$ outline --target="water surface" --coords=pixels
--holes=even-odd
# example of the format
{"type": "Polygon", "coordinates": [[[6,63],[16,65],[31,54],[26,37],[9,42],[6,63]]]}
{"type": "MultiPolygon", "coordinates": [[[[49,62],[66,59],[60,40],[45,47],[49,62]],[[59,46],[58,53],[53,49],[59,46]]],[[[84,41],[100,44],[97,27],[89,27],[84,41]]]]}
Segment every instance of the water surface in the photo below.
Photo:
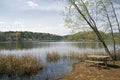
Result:
{"type": "MultiPolygon", "coordinates": [[[[71,71],[72,67],[72,64],[78,62],[78,60],[64,59],[60,59],[54,62],[49,62],[46,57],[46,54],[49,52],[55,52],[60,55],[66,54],[64,55],[69,55],[70,52],[73,52],[81,54],[87,53],[104,52],[104,50],[101,44],[102,43],[96,42],[47,42],[31,41],[25,41],[23,42],[0,42],[0,54],[9,54],[20,55],[29,54],[35,56],[37,56],[44,65],[43,70],[38,73],[38,74],[28,77],[26,77],[22,78],[23,79],[22,80],[43,80],[54,78],[58,78],[62,76],[70,71],[71,71]]],[[[10,79],[6,77],[8,76],[4,76],[0,79],[7,80],[8,80],[10,79]]],[[[21,77],[16,79],[17,80],[21,80],[21,77]]]]}

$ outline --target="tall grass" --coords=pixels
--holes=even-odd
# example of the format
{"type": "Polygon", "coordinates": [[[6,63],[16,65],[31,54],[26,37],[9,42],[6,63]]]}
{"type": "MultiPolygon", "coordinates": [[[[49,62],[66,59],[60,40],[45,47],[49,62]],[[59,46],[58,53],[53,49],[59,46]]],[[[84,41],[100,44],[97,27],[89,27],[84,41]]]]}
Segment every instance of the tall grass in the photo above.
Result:
{"type": "MultiPolygon", "coordinates": [[[[76,60],[80,60],[78,61],[83,62],[87,59],[89,58],[87,56],[92,54],[93,55],[107,55],[103,52],[91,52],[81,53],[73,51],[71,51],[67,54],[61,54],[61,55],[57,52],[51,51],[53,52],[48,52],[46,58],[47,61],[50,62],[56,62],[60,60],[61,59],[65,59],[76,60]]],[[[118,53],[117,56],[117,60],[120,60],[120,53],[118,53]]]]}
{"type": "Polygon", "coordinates": [[[51,52],[48,52],[46,58],[47,61],[50,62],[56,62],[61,59],[68,59],[73,60],[71,59],[81,60],[82,62],[82,57],[83,59],[84,55],[73,51],[71,51],[67,54],[63,54],[61,55],[57,52],[53,52],[55,51],[51,52]]]}
{"type": "Polygon", "coordinates": [[[56,52],[48,52],[47,55],[47,61],[50,62],[56,62],[60,59],[60,55],[56,52]]]}
{"type": "Polygon", "coordinates": [[[30,55],[17,56],[13,55],[4,55],[0,54],[0,75],[2,75],[6,74],[10,77],[17,75],[20,76],[31,75],[38,72],[42,67],[42,65],[38,60],[37,58],[30,55]]]}
{"type": "Polygon", "coordinates": [[[81,58],[80,54],[73,51],[70,51],[69,56],[70,59],[80,59],[81,58]]]}

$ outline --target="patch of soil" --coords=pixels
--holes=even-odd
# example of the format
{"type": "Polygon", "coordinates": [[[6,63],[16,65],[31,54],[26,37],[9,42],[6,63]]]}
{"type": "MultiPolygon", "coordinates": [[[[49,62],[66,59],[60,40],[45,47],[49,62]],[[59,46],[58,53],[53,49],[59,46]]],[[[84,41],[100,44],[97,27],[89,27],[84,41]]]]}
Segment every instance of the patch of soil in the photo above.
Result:
{"type": "Polygon", "coordinates": [[[120,61],[116,61],[114,65],[113,62],[108,62],[108,67],[103,67],[99,66],[101,67],[96,67],[96,66],[90,63],[81,62],[75,65],[73,70],[69,73],[63,76],[62,78],[58,79],[59,80],[120,80],[120,61]]]}

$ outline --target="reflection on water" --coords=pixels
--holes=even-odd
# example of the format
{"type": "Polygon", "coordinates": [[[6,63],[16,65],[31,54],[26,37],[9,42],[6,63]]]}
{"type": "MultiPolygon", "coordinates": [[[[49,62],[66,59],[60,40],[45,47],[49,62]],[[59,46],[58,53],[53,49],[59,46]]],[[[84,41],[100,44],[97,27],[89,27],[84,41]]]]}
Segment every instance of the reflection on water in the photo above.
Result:
{"type": "MultiPolygon", "coordinates": [[[[104,52],[104,50],[102,46],[99,42],[93,42],[95,43],[91,42],[42,42],[34,41],[30,41],[28,42],[0,42],[0,54],[11,54],[18,55],[29,54],[35,56],[36,56],[41,60],[44,65],[42,72],[40,72],[36,75],[30,76],[31,77],[18,78],[18,76],[16,80],[46,80],[52,78],[56,78],[60,77],[69,72],[72,68],[72,64],[78,62],[78,60],[72,59],[72,56],[76,56],[70,53],[73,52],[83,54],[81,53],[99,52],[104,52]],[[61,58],[58,56],[62,56],[60,55],[71,55],[71,58],[69,58],[63,59],[65,58],[61,58]],[[55,55],[51,57],[51,53],[48,55],[49,52],[57,52],[54,54],[55,55]]],[[[11,80],[6,76],[2,76],[2,78],[0,80],[11,80]]],[[[67,56],[63,56],[65,57],[67,56]]],[[[13,80],[15,80],[14,78],[13,80]]]]}
{"type": "Polygon", "coordinates": [[[98,48],[102,48],[102,47],[101,43],[97,42],[44,42],[32,41],[28,41],[24,42],[26,41],[22,42],[23,41],[19,42],[0,42],[0,49],[6,49],[10,50],[15,49],[26,49],[37,48],[37,47],[41,48],[50,47],[55,46],[53,47],[58,46],[56,47],[60,46],[64,47],[63,46],[69,47],[73,47],[84,48],[82,49],[87,48],[91,48],[95,49],[98,48]]]}
{"type": "Polygon", "coordinates": [[[19,41],[21,42],[1,42],[0,45],[0,49],[6,49],[10,50],[15,49],[28,49],[40,47],[40,48],[45,47],[49,47],[50,45],[50,43],[41,42],[31,41],[25,41],[27,42],[23,41],[25,42],[19,41]]]}

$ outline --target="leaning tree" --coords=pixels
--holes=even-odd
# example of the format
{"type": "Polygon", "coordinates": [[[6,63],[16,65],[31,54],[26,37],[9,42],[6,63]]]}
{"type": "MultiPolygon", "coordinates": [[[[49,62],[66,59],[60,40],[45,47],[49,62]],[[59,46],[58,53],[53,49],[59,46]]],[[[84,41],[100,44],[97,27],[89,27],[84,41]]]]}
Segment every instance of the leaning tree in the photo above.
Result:
{"type": "Polygon", "coordinates": [[[115,5],[119,6],[120,5],[116,3],[120,3],[120,1],[118,0],[67,0],[65,1],[69,4],[67,4],[65,14],[65,18],[66,26],[68,26],[68,27],[73,29],[74,30],[80,31],[81,30],[87,30],[85,31],[92,30],[94,32],[98,39],[102,44],[107,54],[114,60],[116,60],[116,43],[115,39],[114,32],[117,31],[120,33],[120,29],[118,17],[119,17],[116,12],[116,8],[114,7],[117,7],[113,5],[115,5]],[[111,52],[106,43],[104,39],[102,33],[101,35],[100,30],[104,30],[103,31],[111,33],[113,45],[113,51],[111,52]]]}

